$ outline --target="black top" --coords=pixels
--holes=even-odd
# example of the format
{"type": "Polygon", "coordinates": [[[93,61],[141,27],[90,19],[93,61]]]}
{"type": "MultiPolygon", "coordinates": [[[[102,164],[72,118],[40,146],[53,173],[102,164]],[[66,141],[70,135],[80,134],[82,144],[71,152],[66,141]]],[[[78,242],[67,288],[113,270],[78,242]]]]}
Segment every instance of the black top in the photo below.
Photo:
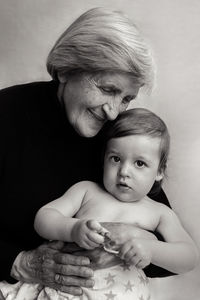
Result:
{"type": "MultiPolygon", "coordinates": [[[[39,82],[19,85],[4,89],[0,91],[0,187],[1,199],[0,222],[0,280],[4,279],[10,282],[13,282],[9,274],[13,262],[20,251],[33,249],[42,243],[42,239],[34,232],[33,225],[34,218],[36,213],[39,208],[48,202],[60,197],[70,186],[79,181],[84,180],[100,181],[102,171],[101,162],[101,141],[99,137],[91,138],[80,137],[74,130],[68,122],[57,96],[58,83],[54,81],[48,82],[39,82]]],[[[162,190],[156,200],[169,205],[166,196],[162,190]]],[[[160,276],[164,274],[157,268],[150,272],[152,276],[160,276]],[[155,270],[159,270],[157,274],[155,270]]]]}

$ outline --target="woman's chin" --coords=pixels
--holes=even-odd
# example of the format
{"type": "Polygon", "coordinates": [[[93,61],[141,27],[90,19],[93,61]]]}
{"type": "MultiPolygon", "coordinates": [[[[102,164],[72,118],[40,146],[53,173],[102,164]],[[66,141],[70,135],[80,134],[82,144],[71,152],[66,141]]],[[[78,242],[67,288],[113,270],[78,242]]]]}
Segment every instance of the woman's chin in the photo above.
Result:
{"type": "Polygon", "coordinates": [[[95,128],[85,127],[81,127],[83,128],[75,128],[76,131],[80,136],[88,138],[92,138],[92,137],[96,136],[101,129],[101,127],[95,128]]]}

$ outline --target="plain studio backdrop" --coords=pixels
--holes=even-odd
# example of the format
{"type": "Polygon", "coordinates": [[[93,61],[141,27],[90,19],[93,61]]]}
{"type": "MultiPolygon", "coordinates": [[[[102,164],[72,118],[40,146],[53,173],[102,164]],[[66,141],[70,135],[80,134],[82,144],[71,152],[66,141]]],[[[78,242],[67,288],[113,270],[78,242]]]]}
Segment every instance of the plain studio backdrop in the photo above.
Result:
{"type": "MultiPolygon", "coordinates": [[[[168,126],[171,134],[171,151],[168,170],[168,177],[164,183],[164,187],[173,208],[179,216],[184,226],[194,239],[200,249],[200,235],[199,231],[200,219],[200,93],[200,0],[194,0],[104,0],[100,1],[94,0],[81,0],[77,1],[69,0],[0,0],[0,88],[20,83],[50,79],[45,64],[48,53],[56,40],[66,27],[82,13],[91,8],[101,6],[124,11],[129,17],[134,19],[153,51],[157,67],[157,84],[153,94],[149,96],[141,93],[133,106],[141,106],[146,107],[156,112],[164,119],[168,126]]],[[[182,283],[192,290],[199,289],[192,279],[182,283]]],[[[192,295],[188,300],[197,300],[192,295]]],[[[200,271],[197,266],[197,276],[200,271]]],[[[182,299],[180,289],[180,299],[182,299]]]]}

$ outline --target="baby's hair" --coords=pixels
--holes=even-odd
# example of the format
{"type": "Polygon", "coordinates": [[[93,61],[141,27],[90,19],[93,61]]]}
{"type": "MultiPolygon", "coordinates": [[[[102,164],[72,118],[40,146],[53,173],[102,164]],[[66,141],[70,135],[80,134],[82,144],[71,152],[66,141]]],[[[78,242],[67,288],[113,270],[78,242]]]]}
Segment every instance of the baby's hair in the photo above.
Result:
{"type": "MultiPolygon", "coordinates": [[[[143,108],[133,108],[135,109],[130,109],[120,114],[115,120],[110,122],[105,126],[104,133],[105,142],[104,147],[104,152],[105,154],[106,145],[109,140],[113,138],[117,138],[122,137],[133,135],[144,135],[157,138],[160,138],[160,160],[158,170],[161,173],[166,174],[166,170],[170,147],[170,137],[167,126],[161,118],[154,113],[147,109],[143,108]]],[[[162,181],[154,183],[153,192],[155,192],[155,187],[160,188],[162,181]]]]}

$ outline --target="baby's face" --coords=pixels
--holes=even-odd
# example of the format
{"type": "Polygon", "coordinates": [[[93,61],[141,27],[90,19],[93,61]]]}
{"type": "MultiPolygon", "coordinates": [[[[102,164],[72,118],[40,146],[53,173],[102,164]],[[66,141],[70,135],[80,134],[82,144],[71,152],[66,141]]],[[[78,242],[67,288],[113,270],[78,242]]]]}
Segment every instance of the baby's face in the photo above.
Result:
{"type": "Polygon", "coordinates": [[[158,181],[162,179],[163,175],[158,172],[160,157],[159,148],[160,150],[160,139],[143,135],[132,135],[118,138],[114,138],[108,141],[104,159],[104,171],[103,180],[105,189],[120,201],[127,202],[132,202],[140,200],[148,193],[156,180],[158,181]]]}

